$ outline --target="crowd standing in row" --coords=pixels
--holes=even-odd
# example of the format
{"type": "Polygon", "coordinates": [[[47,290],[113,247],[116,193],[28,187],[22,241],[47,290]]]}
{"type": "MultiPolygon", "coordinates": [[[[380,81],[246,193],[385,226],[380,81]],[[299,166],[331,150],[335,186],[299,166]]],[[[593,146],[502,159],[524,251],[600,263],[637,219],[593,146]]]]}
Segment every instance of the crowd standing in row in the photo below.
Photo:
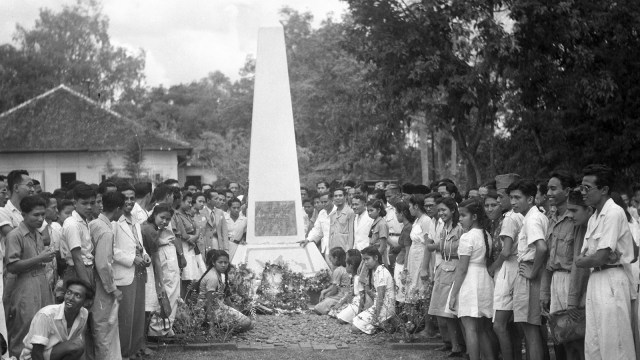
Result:
{"type": "Polygon", "coordinates": [[[123,180],[105,181],[96,186],[77,181],[51,193],[43,192],[38,183],[31,179],[27,171],[15,170],[0,179],[0,233],[3,255],[3,308],[0,312],[0,333],[8,343],[8,355],[20,359],[123,359],[139,357],[150,352],[145,346],[146,339],[171,337],[179,299],[194,280],[199,281],[197,289],[210,326],[219,326],[228,321],[235,332],[251,329],[251,320],[226,304],[229,264],[237,245],[244,242],[246,218],[241,210],[242,202],[236,195],[239,187],[233,183],[226,189],[198,188],[190,183],[181,189],[176,180],[168,180],[152,189],[152,183],[131,184],[123,180]]]}
{"type": "MultiPolygon", "coordinates": [[[[529,360],[548,359],[546,316],[567,313],[571,319],[585,319],[585,338],[575,337],[555,347],[556,359],[635,359],[638,340],[638,279],[637,248],[640,232],[637,210],[613,191],[614,177],[610,167],[590,164],[579,178],[563,170],[554,171],[544,183],[523,179],[515,174],[505,174],[462,197],[453,181],[446,179],[426,185],[376,183],[374,189],[348,181],[316,184],[315,193],[301,187],[306,236],[301,245],[315,244],[333,271],[332,284],[321,293],[321,301],[313,310],[352,325],[353,330],[370,334],[389,324],[432,335],[438,330],[450,357],[521,359],[523,337],[529,360]]],[[[3,307],[0,332],[9,343],[9,355],[25,359],[91,358],[104,359],[134,358],[145,352],[145,338],[171,337],[178,301],[195,280],[211,326],[230,321],[237,332],[251,328],[251,320],[225,303],[230,262],[237,247],[246,243],[246,200],[236,182],[221,190],[169,180],[153,189],[150,183],[104,182],[97,186],[78,182],[45,194],[24,170],[16,170],[0,182],[0,226],[4,255],[3,307]]],[[[640,200],[640,188],[634,188],[633,201],[640,200]]]]}
{"type": "Polygon", "coordinates": [[[331,188],[324,182],[317,184],[318,194],[308,199],[308,189],[301,189],[306,214],[309,219],[307,238],[300,244],[316,243],[334,272],[333,285],[322,294],[323,301],[313,310],[353,325],[355,331],[370,333],[388,323],[406,322],[402,325],[411,330],[423,325],[426,336],[434,333],[430,320],[434,318],[450,357],[468,357],[472,359],[521,359],[523,339],[529,360],[549,359],[547,320],[562,316],[573,325],[556,331],[555,359],[635,359],[638,345],[638,244],[640,237],[637,206],[640,199],[640,186],[635,186],[631,197],[613,191],[615,179],[611,169],[602,165],[588,165],[579,177],[564,170],[553,171],[545,182],[522,179],[516,174],[505,174],[462,197],[454,183],[447,179],[435,182],[429,187],[378,183],[372,192],[366,186],[347,183],[331,188]],[[410,314],[425,314],[424,324],[411,323],[418,318],[410,314]],[[351,290],[344,288],[351,274],[351,290]]]}

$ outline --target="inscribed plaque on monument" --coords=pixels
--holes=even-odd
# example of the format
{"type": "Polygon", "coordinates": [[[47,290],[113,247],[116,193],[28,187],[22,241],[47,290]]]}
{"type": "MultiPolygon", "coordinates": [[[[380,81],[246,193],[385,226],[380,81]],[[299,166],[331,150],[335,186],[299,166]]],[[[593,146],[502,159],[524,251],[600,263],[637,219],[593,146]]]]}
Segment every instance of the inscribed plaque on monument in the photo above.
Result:
{"type": "Polygon", "coordinates": [[[295,208],[295,201],[255,201],[255,236],[292,236],[297,234],[297,228],[295,208]]]}

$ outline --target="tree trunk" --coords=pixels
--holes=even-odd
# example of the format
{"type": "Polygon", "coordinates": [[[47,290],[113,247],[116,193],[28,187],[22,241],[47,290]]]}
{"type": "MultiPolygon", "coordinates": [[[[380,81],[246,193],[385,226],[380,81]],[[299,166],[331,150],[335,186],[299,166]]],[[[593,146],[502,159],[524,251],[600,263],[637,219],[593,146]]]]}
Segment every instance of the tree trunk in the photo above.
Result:
{"type": "Polygon", "coordinates": [[[429,148],[428,138],[429,136],[429,132],[426,125],[423,121],[417,124],[419,140],[420,151],[421,167],[421,184],[430,184],[430,178],[429,155],[430,157],[429,148]]]}
{"type": "Polygon", "coordinates": [[[475,154],[471,154],[466,151],[461,151],[463,155],[466,160],[467,182],[467,189],[473,188],[477,188],[482,182],[480,169],[475,157],[475,154]]]}
{"type": "Polygon", "coordinates": [[[451,137],[451,156],[450,171],[454,178],[455,178],[458,172],[457,165],[458,160],[457,155],[457,143],[454,137],[451,137]]]}

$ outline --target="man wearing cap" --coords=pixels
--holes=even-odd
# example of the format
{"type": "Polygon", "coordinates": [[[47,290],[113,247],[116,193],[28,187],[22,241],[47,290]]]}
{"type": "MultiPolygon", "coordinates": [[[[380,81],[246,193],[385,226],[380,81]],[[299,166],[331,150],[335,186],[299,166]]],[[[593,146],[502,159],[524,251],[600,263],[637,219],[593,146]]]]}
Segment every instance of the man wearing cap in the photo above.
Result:
{"type": "Polygon", "coordinates": [[[585,359],[615,359],[624,360],[636,359],[631,317],[632,307],[630,302],[638,296],[630,279],[630,262],[634,259],[633,241],[624,210],[610,198],[610,192],[615,180],[612,169],[603,165],[589,165],[584,169],[580,189],[586,204],[595,208],[596,212],[589,218],[581,253],[574,262],[578,268],[592,269],[587,285],[586,302],[585,359]]]}
{"type": "Polygon", "coordinates": [[[415,192],[415,185],[410,183],[406,183],[402,185],[402,199],[406,202],[408,203],[409,199],[415,192]]]}
{"type": "Polygon", "coordinates": [[[515,242],[522,227],[524,216],[513,211],[507,189],[511,184],[520,179],[518,174],[504,174],[496,176],[496,186],[502,215],[492,235],[499,238],[502,246],[500,254],[496,260],[488,269],[491,274],[495,274],[494,305],[494,323],[493,327],[500,344],[503,359],[508,360],[514,359],[514,355],[520,352],[520,344],[515,326],[512,321],[513,311],[513,293],[515,280],[518,275],[517,246],[515,242]]]}

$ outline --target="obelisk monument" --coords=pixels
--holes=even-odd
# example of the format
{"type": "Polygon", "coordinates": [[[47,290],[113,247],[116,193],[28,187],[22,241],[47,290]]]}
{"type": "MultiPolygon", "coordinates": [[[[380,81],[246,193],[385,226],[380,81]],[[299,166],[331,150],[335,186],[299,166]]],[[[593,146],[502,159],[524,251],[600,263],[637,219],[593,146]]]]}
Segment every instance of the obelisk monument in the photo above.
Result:
{"type": "Polygon", "coordinates": [[[233,264],[245,263],[258,274],[262,271],[266,262],[285,262],[294,271],[309,275],[328,267],[317,248],[311,244],[303,248],[297,242],[305,238],[296,145],[290,91],[284,34],[283,27],[279,24],[259,28],[254,92],[250,151],[246,246],[239,246],[232,260],[233,264]]]}

